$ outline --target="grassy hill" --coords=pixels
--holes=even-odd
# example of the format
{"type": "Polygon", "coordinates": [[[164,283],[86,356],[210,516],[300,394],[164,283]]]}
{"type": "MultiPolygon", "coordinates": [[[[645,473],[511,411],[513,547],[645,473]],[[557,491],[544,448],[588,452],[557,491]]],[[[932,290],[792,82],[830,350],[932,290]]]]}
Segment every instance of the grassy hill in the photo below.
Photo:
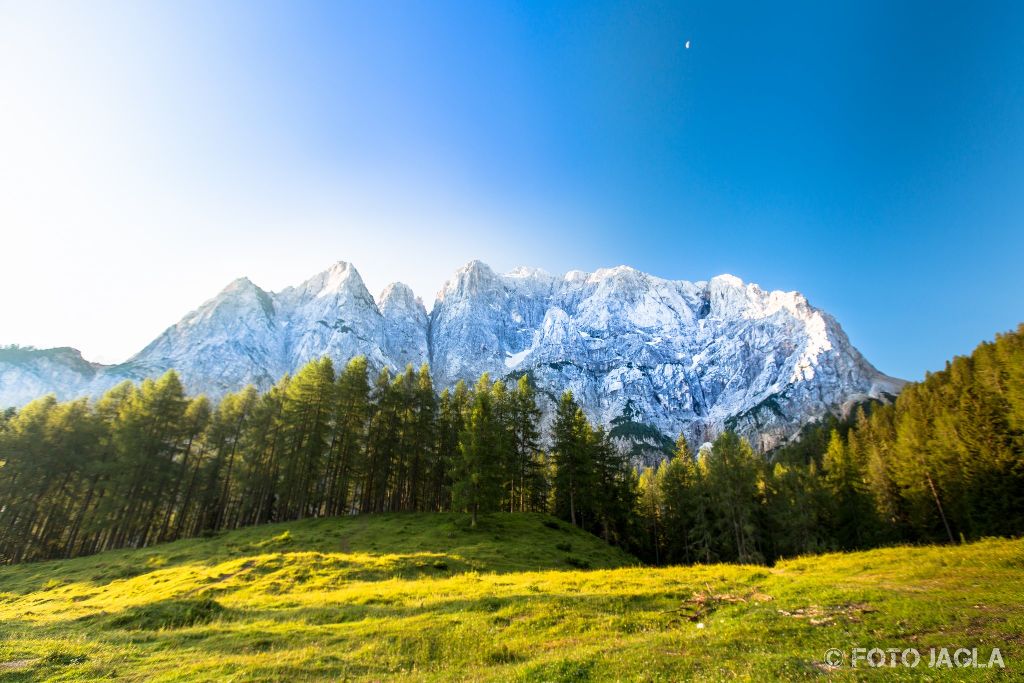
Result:
{"type": "Polygon", "coordinates": [[[276,524],[133,551],[115,551],[87,558],[0,568],[0,680],[381,680],[497,680],[552,681],[627,680],[848,678],[928,675],[940,680],[995,676],[988,669],[919,670],[830,670],[822,659],[827,648],[878,647],[978,647],[985,658],[991,646],[1000,646],[1006,666],[1001,678],[1024,676],[1024,540],[996,540],[955,547],[898,548],[797,559],[772,567],[722,565],[643,569],[632,557],[544,515],[493,515],[472,531],[463,516],[394,514],[276,524]]]}

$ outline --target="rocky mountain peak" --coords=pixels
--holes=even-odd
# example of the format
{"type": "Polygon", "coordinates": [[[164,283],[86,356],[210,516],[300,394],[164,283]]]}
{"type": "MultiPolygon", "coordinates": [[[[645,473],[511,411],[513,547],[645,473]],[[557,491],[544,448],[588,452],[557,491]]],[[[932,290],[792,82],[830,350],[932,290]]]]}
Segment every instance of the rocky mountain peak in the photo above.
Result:
{"type": "Polygon", "coordinates": [[[338,261],[329,268],[315,275],[296,287],[284,290],[280,295],[286,297],[290,296],[300,300],[321,299],[345,299],[361,302],[375,307],[375,303],[359,273],[355,267],[344,261],[338,261]]]}
{"type": "Polygon", "coordinates": [[[439,295],[438,300],[442,300],[454,297],[459,297],[463,298],[475,296],[483,292],[493,292],[500,287],[500,280],[493,270],[486,264],[478,260],[473,260],[458,270],[453,278],[447,282],[439,295]]]}
{"type": "Polygon", "coordinates": [[[550,281],[557,278],[540,268],[524,266],[519,266],[507,273],[505,277],[515,279],[529,280],[550,281]]]}
{"type": "Polygon", "coordinates": [[[417,297],[409,286],[400,282],[395,282],[386,286],[378,298],[378,307],[386,318],[392,311],[411,311],[426,317],[425,307],[421,299],[417,297]]]}
{"type": "Polygon", "coordinates": [[[232,314],[240,313],[242,309],[251,308],[254,312],[260,311],[265,315],[273,315],[273,303],[268,293],[256,285],[247,277],[240,277],[228,284],[217,296],[203,304],[196,313],[212,314],[216,311],[228,311],[232,314]]]}

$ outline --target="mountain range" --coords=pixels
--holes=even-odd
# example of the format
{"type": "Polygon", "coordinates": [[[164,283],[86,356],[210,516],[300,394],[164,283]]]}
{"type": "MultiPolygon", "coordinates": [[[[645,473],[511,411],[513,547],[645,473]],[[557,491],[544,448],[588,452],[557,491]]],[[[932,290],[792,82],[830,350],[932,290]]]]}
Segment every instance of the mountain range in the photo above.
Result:
{"type": "Polygon", "coordinates": [[[0,406],[18,406],[49,392],[61,399],[97,395],[122,381],[157,376],[172,368],[178,371],[188,391],[217,397],[251,383],[263,390],[312,359],[327,355],[339,366],[355,355],[366,355],[372,370],[429,363],[437,388],[475,381],[482,372],[513,380],[527,373],[536,385],[547,415],[561,391],[571,389],[591,419],[609,426],[615,436],[662,451],[681,432],[693,443],[706,442],[725,429],[738,430],[764,451],[793,436],[805,423],[868,398],[892,398],[905,383],[879,372],[851,344],[837,321],[796,292],[767,291],[727,274],[696,282],[666,280],[624,266],[556,276],[524,267],[502,275],[477,260],[458,270],[439,292],[430,312],[406,284],[390,284],[375,300],[352,265],[341,261],[297,286],[271,293],[242,277],[168,329],[125,363],[107,366],[88,362],[71,347],[40,350],[16,346],[0,349],[0,406]]]}

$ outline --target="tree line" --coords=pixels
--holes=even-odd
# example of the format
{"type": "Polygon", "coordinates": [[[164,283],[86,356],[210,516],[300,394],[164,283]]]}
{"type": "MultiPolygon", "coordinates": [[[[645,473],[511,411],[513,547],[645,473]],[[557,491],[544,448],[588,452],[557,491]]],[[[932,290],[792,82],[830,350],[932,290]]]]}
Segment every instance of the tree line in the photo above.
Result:
{"type": "Polygon", "coordinates": [[[525,377],[512,387],[483,375],[472,389],[462,382],[436,395],[427,366],[393,375],[385,368],[371,382],[365,357],[357,357],[337,374],[330,359],[314,360],[261,395],[253,386],[225,396],[215,406],[205,397],[188,398],[173,370],[156,380],[120,384],[95,401],[80,399],[61,403],[49,396],[0,415],[0,562],[63,558],[117,548],[136,547],[256,524],[322,516],[393,511],[467,511],[474,526],[479,513],[499,511],[553,511],[612,542],[622,543],[636,490],[636,474],[603,430],[593,428],[568,392],[558,404],[552,449],[540,449],[540,414],[534,389],[525,377]]]}
{"type": "Polygon", "coordinates": [[[858,407],[845,419],[831,417],[804,430],[799,441],[770,453],[767,458],[754,453],[747,443],[727,432],[695,458],[682,440],[674,457],[641,475],[641,495],[638,513],[644,530],[639,541],[639,555],[662,562],[679,563],[722,561],[763,562],[789,556],[834,550],[854,550],[898,543],[957,542],[989,536],[1014,536],[1024,533],[1024,325],[980,346],[969,357],[956,357],[940,372],[930,373],[923,382],[908,385],[892,404],[872,403],[858,407]]]}
{"type": "Polygon", "coordinates": [[[0,562],[63,558],[123,547],[136,547],[256,524],[323,516],[394,511],[462,511],[474,526],[481,512],[547,511],[655,563],[766,562],[793,555],[910,542],[945,542],[1024,533],[1024,330],[1024,325],[905,388],[894,403],[862,405],[844,419],[832,417],[804,429],[800,439],[765,456],[730,431],[694,452],[682,437],[673,456],[657,467],[636,472],[623,448],[589,421],[568,391],[559,398],[544,447],[536,391],[526,376],[511,386],[483,375],[472,388],[462,383],[436,394],[427,366],[393,375],[385,368],[371,381],[365,357],[354,358],[338,373],[329,359],[315,360],[262,395],[250,386],[213,404],[204,397],[187,398],[177,374],[117,386],[98,399],[58,402],[51,396],[0,414],[0,562]]]}

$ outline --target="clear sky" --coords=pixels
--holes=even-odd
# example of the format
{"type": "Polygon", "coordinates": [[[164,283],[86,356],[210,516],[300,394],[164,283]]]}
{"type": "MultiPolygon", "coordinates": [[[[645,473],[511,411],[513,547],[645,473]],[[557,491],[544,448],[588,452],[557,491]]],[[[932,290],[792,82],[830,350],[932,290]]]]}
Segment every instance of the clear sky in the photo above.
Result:
{"type": "Polygon", "coordinates": [[[353,261],[375,293],[391,280],[405,280],[428,302],[455,268],[476,257],[503,271],[524,263],[556,272],[627,264],[663,277],[700,280],[726,271],[771,289],[796,289],[838,318],[855,344],[884,372],[913,379],[1024,319],[1024,2],[996,2],[559,2],[58,2],[0,2],[0,344],[71,345],[93,360],[121,361],[236,277],[246,275],[268,290],[295,284],[337,260],[353,261]]]}

